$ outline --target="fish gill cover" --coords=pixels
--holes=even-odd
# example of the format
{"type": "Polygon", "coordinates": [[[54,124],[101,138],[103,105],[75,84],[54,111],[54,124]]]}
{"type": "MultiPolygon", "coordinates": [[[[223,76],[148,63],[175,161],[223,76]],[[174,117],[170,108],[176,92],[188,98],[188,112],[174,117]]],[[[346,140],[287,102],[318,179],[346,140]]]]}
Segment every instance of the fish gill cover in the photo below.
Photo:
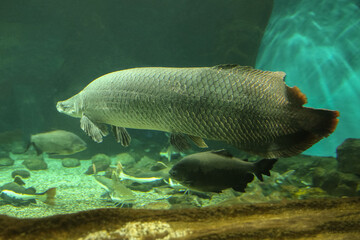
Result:
{"type": "Polygon", "coordinates": [[[290,86],[297,85],[308,98],[308,107],[318,107],[338,110],[341,115],[338,127],[334,134],[327,139],[317,144],[305,153],[319,155],[334,155],[336,147],[348,137],[360,137],[360,130],[358,121],[360,117],[359,111],[360,97],[360,50],[359,46],[360,38],[360,6],[359,1],[346,0],[338,1],[297,1],[276,0],[274,4],[273,12],[262,42],[256,64],[256,68],[271,70],[281,70],[287,73],[286,81],[290,86]]]}

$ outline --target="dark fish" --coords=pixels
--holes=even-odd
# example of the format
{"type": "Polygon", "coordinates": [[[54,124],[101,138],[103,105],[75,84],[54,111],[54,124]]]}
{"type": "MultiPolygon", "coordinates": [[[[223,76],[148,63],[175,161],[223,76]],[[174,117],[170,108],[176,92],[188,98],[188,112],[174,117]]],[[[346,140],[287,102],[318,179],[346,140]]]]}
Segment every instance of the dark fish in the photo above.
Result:
{"type": "Polygon", "coordinates": [[[262,174],[270,176],[270,170],[278,159],[265,159],[254,162],[248,162],[234,157],[229,153],[224,150],[216,151],[203,152],[189,155],[185,157],[173,166],[169,173],[171,177],[183,185],[191,189],[207,192],[220,192],[225,189],[232,188],[237,191],[245,192],[246,185],[255,179],[253,175],[254,173],[259,180],[263,181],[262,174]]]}
{"type": "Polygon", "coordinates": [[[79,137],[74,133],[62,130],[53,131],[32,135],[28,149],[32,144],[36,150],[38,154],[45,152],[49,154],[66,155],[74,154],[75,153],[80,152],[86,149],[87,147],[86,143],[79,137]]]}
{"type": "Polygon", "coordinates": [[[221,65],[213,67],[189,68],[164,68],[160,67],[128,69],[107,74],[96,79],[84,88],[81,92],[67,100],[57,102],[57,111],[71,116],[80,118],[80,127],[97,142],[102,142],[103,136],[107,135],[107,128],[105,124],[111,125],[117,141],[127,147],[130,142],[130,137],[125,128],[147,129],[171,132],[170,142],[179,149],[185,149],[189,147],[185,136],[189,137],[198,147],[208,147],[202,138],[224,141],[246,151],[269,158],[286,157],[299,154],[334,131],[338,122],[339,112],[321,109],[302,107],[306,102],[306,96],[296,87],[289,87],[284,83],[285,73],[256,70],[250,67],[235,65],[221,65]]]}

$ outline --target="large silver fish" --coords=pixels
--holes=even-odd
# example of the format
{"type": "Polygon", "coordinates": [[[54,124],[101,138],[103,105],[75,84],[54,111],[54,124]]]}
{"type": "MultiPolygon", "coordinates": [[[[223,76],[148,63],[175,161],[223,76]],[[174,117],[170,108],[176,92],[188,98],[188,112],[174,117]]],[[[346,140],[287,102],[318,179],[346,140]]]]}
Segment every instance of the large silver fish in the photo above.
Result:
{"type": "Polygon", "coordinates": [[[339,113],[335,111],[302,107],[306,102],[306,98],[297,87],[289,87],[284,83],[285,73],[256,70],[252,68],[235,65],[221,65],[213,67],[189,68],[164,68],[160,67],[128,69],[107,74],[96,79],[87,86],[79,93],[67,100],[58,102],[57,107],[58,111],[81,119],[81,128],[97,142],[101,142],[103,136],[107,135],[105,124],[111,124],[117,140],[126,146],[130,143],[130,138],[125,128],[147,129],[171,132],[170,142],[181,148],[188,147],[184,139],[185,134],[200,147],[208,147],[201,138],[224,141],[246,151],[270,158],[292,156],[300,153],[331,133],[335,130],[338,120],[339,113]]]}

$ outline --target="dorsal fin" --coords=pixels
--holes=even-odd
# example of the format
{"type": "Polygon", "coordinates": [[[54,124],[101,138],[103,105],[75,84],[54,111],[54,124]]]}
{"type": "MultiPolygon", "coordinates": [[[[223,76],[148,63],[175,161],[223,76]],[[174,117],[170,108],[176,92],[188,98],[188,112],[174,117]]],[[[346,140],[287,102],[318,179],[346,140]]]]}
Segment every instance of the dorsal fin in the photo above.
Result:
{"type": "Polygon", "coordinates": [[[240,67],[240,65],[236,64],[221,64],[219,65],[213,66],[212,68],[219,70],[233,69],[234,68],[240,67]]]}
{"type": "Polygon", "coordinates": [[[271,73],[275,74],[274,75],[279,77],[284,80],[285,80],[286,74],[285,72],[281,71],[276,71],[271,73]]]}
{"type": "Polygon", "coordinates": [[[20,176],[16,175],[14,178],[14,182],[21,186],[25,185],[25,183],[20,176]]]}
{"type": "Polygon", "coordinates": [[[228,150],[224,149],[219,149],[221,150],[214,150],[210,152],[216,154],[218,155],[232,158],[233,156],[228,150]]]}
{"type": "Polygon", "coordinates": [[[307,103],[307,99],[306,95],[302,93],[298,87],[294,86],[295,87],[287,87],[287,89],[286,93],[288,98],[290,102],[296,105],[302,106],[303,105],[307,103]]]}

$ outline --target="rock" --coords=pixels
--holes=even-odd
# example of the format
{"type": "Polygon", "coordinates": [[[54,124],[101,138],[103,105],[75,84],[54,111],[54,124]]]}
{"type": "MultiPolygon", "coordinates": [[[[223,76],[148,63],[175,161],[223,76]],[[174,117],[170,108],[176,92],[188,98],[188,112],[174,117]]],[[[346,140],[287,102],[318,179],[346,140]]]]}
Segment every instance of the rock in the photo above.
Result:
{"type": "Polygon", "coordinates": [[[25,179],[30,177],[30,172],[26,170],[14,170],[11,174],[12,178],[15,178],[15,176],[20,176],[20,177],[25,179]]]}
{"type": "Polygon", "coordinates": [[[152,166],[156,165],[157,161],[156,161],[153,159],[146,156],[145,156],[141,158],[140,161],[135,164],[134,168],[137,169],[151,169],[152,166]]]}
{"type": "Polygon", "coordinates": [[[0,149],[0,158],[8,157],[9,155],[9,153],[8,152],[3,150],[4,149],[0,149]]]}
{"type": "Polygon", "coordinates": [[[202,202],[202,201],[198,196],[190,194],[178,193],[175,194],[168,198],[168,202],[173,206],[174,205],[191,205],[194,207],[200,207],[202,202]]]}
{"type": "Polygon", "coordinates": [[[80,161],[78,159],[74,158],[65,158],[63,159],[62,160],[62,166],[64,167],[71,168],[80,166],[80,161]]]}
{"type": "Polygon", "coordinates": [[[340,145],[336,149],[338,165],[338,169],[343,172],[356,174],[360,176],[360,139],[348,138],[340,145]]]}
{"type": "Polygon", "coordinates": [[[48,167],[46,162],[41,158],[29,158],[25,160],[24,160],[22,164],[28,169],[31,170],[46,170],[48,167]]]}
{"type": "Polygon", "coordinates": [[[328,195],[323,189],[318,187],[313,187],[309,188],[307,187],[303,187],[305,188],[300,188],[294,195],[296,198],[301,199],[308,199],[323,198],[328,197],[328,195]]]}
{"type": "Polygon", "coordinates": [[[109,167],[111,163],[111,161],[110,157],[105,154],[97,154],[91,158],[92,162],[92,164],[85,173],[86,174],[91,175],[89,174],[94,174],[94,167],[96,172],[97,173],[101,171],[106,171],[109,167]]]}
{"type": "Polygon", "coordinates": [[[116,155],[115,159],[116,163],[119,162],[124,166],[124,168],[132,167],[136,162],[134,157],[128,153],[121,153],[117,155],[116,155]]]}
{"type": "Polygon", "coordinates": [[[110,165],[111,164],[111,160],[110,157],[105,154],[99,153],[101,154],[97,154],[91,158],[92,162],[93,163],[97,163],[99,162],[110,165]]]}
{"type": "Polygon", "coordinates": [[[8,166],[12,166],[14,164],[14,160],[7,157],[2,157],[4,158],[0,158],[0,167],[8,166]]]}
{"type": "Polygon", "coordinates": [[[16,142],[14,142],[11,146],[11,153],[16,154],[21,154],[25,152],[26,150],[25,146],[27,145],[21,141],[22,142],[18,141],[16,142]]]}
{"type": "Polygon", "coordinates": [[[337,162],[335,158],[331,157],[312,156],[306,155],[297,155],[297,156],[286,158],[282,158],[277,161],[272,170],[275,171],[282,173],[292,169],[296,170],[294,174],[302,178],[310,172],[310,169],[317,167],[322,167],[329,170],[334,170],[337,166],[337,162]]]}
{"type": "Polygon", "coordinates": [[[313,180],[313,186],[318,187],[324,190],[329,194],[335,196],[356,196],[360,195],[357,190],[360,180],[360,178],[354,174],[345,173],[335,170],[329,172],[322,168],[316,168],[313,172],[314,175],[313,180]]]}

